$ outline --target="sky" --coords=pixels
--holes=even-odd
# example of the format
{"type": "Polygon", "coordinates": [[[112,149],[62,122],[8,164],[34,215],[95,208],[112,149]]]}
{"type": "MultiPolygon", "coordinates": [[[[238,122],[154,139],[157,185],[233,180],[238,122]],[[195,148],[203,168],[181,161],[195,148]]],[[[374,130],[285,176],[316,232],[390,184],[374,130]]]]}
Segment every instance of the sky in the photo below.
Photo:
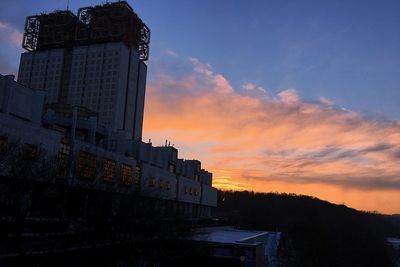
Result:
{"type": "MultiPolygon", "coordinates": [[[[400,2],[396,0],[368,1],[326,1],[322,0],[286,1],[229,1],[137,0],[128,2],[151,29],[151,39],[144,127],[144,140],[151,139],[154,145],[162,145],[167,138],[178,148],[180,157],[201,159],[203,167],[213,172],[214,186],[223,189],[252,190],[264,192],[283,192],[309,195],[359,209],[384,213],[400,213],[400,30],[400,2]]],[[[68,1],[52,0],[37,1],[34,7],[31,0],[1,0],[0,5],[0,74],[17,73],[25,16],[65,8],[68,1]]],[[[74,12],[80,7],[104,2],[70,0],[70,9],[74,12]]]]}

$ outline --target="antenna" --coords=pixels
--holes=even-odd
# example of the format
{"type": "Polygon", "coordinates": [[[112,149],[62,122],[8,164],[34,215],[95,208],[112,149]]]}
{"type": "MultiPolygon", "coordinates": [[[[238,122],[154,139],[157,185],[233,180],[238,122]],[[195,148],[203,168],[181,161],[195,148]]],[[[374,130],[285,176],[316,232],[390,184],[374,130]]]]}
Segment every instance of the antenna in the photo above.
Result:
{"type": "Polygon", "coordinates": [[[69,8],[70,0],[67,0],[67,11],[69,11],[69,8]]]}

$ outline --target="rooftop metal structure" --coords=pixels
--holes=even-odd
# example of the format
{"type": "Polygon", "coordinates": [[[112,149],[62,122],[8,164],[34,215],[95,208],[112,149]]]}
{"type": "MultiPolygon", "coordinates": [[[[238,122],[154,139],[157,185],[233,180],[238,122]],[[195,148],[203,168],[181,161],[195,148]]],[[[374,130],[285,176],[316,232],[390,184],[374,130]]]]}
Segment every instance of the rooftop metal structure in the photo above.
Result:
{"type": "Polygon", "coordinates": [[[34,15],[26,18],[25,29],[23,40],[22,47],[28,51],[34,51],[93,44],[98,43],[123,41],[127,46],[137,49],[141,60],[148,60],[149,56],[150,30],[143,22],[126,1],[113,2],[102,5],[79,8],[77,16],[68,10],[57,11],[47,14],[34,15]]]}

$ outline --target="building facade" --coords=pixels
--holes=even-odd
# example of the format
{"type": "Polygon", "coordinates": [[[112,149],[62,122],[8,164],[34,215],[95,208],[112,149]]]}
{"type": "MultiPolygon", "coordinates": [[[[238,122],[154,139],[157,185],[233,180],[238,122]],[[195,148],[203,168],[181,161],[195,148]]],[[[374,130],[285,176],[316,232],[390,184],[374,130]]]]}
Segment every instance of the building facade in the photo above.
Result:
{"type": "MultiPolygon", "coordinates": [[[[168,145],[156,147],[141,140],[144,108],[147,66],[144,62],[148,57],[148,48],[150,31],[124,0],[99,6],[83,8],[75,15],[67,10],[27,17],[23,45],[28,52],[22,53],[17,83],[13,76],[0,76],[0,140],[3,147],[12,142],[18,142],[33,148],[44,148],[50,156],[57,156],[58,164],[67,170],[59,177],[66,180],[70,186],[79,186],[130,194],[138,193],[142,196],[160,200],[161,205],[165,208],[169,207],[181,213],[196,217],[210,217],[211,209],[217,205],[217,190],[212,187],[212,174],[201,168],[200,161],[179,159],[177,149],[168,145]]],[[[7,168],[2,168],[0,175],[7,176],[7,168]]]]}
{"type": "Polygon", "coordinates": [[[28,87],[47,91],[45,103],[50,104],[57,103],[85,107],[97,113],[99,123],[106,125],[114,131],[123,131],[128,138],[141,139],[146,81],[147,67],[144,62],[147,58],[150,31],[125,1],[93,7],[81,8],[76,15],[68,11],[57,11],[53,13],[27,17],[23,46],[28,52],[22,54],[18,77],[18,82],[28,87]]]}

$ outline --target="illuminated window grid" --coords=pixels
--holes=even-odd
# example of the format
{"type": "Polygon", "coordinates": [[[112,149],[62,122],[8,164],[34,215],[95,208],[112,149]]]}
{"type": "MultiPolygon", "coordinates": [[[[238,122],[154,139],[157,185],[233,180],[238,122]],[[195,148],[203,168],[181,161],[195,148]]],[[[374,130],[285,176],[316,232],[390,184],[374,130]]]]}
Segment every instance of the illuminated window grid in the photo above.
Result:
{"type": "Polygon", "coordinates": [[[129,186],[133,184],[133,169],[131,165],[126,164],[122,163],[121,166],[120,172],[121,180],[122,184],[129,186]]]}
{"type": "Polygon", "coordinates": [[[101,176],[104,182],[114,182],[116,173],[116,164],[115,160],[107,159],[108,158],[103,158],[102,163],[101,176]]]}
{"type": "Polygon", "coordinates": [[[80,151],[78,161],[77,170],[77,174],[78,178],[87,179],[93,179],[95,178],[96,170],[96,157],[95,155],[85,151],[80,151]]]}

